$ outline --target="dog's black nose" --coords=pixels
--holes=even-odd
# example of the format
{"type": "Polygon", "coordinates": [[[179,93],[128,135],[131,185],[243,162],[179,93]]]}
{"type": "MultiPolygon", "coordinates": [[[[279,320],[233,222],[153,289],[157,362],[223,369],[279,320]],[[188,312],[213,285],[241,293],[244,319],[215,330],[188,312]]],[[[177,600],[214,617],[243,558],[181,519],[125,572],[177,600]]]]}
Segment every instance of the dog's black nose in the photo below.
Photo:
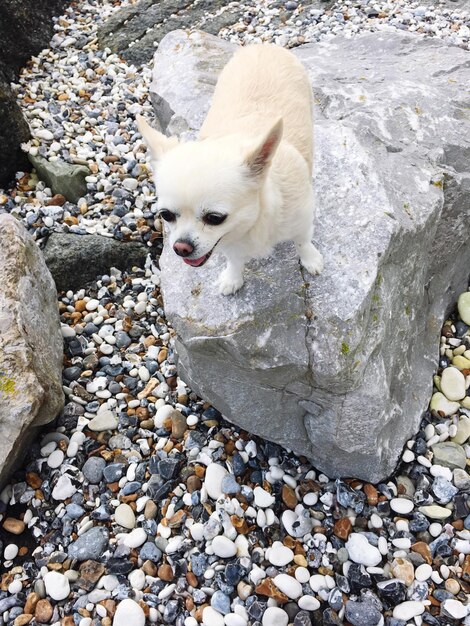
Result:
{"type": "Polygon", "coordinates": [[[194,250],[194,246],[190,242],[186,240],[178,240],[174,243],[173,248],[176,254],[182,257],[187,257],[192,254],[194,250]]]}

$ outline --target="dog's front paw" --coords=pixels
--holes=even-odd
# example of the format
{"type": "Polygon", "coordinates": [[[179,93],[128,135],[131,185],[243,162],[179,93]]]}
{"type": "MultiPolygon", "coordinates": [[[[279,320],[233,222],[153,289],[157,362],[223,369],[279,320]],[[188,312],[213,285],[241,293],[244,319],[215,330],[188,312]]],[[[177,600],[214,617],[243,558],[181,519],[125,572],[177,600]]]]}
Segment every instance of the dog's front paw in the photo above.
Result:
{"type": "Polygon", "coordinates": [[[313,246],[308,253],[302,256],[301,261],[302,266],[311,274],[314,275],[320,274],[323,270],[324,266],[322,254],[313,246]]]}
{"type": "Polygon", "coordinates": [[[219,292],[223,295],[227,296],[236,293],[242,286],[244,282],[243,277],[235,277],[224,270],[221,275],[219,281],[219,292]]]}

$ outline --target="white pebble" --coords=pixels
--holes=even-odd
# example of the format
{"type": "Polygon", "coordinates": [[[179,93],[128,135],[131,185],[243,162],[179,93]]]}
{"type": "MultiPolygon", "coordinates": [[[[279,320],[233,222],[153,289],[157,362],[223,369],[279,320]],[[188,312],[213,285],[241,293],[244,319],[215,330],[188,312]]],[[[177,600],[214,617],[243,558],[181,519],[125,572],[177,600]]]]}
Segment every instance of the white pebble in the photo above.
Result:
{"type": "Polygon", "coordinates": [[[263,615],[262,622],[262,626],[287,626],[289,621],[288,614],[284,610],[279,607],[271,607],[273,606],[267,608],[263,615]]]}
{"type": "Polygon", "coordinates": [[[356,563],[368,566],[377,566],[382,560],[382,555],[378,549],[370,544],[365,536],[359,533],[352,533],[345,545],[346,548],[351,559],[356,563]]]}
{"type": "Polygon", "coordinates": [[[147,538],[147,534],[143,528],[139,527],[133,530],[128,534],[125,537],[123,542],[127,547],[134,548],[141,546],[145,542],[147,538]]]}
{"type": "Polygon", "coordinates": [[[63,461],[65,456],[63,451],[59,449],[58,449],[53,452],[50,455],[47,460],[47,465],[51,468],[57,468],[61,465],[63,461]]]}
{"type": "Polygon", "coordinates": [[[397,497],[399,498],[392,498],[390,502],[390,506],[393,511],[400,514],[407,514],[411,512],[414,508],[414,504],[412,500],[405,498],[397,497]]]}
{"type": "Polygon", "coordinates": [[[291,599],[295,599],[299,598],[302,594],[302,587],[300,583],[293,577],[286,574],[279,574],[274,577],[273,581],[277,588],[287,596],[291,599]]]}
{"type": "Polygon", "coordinates": [[[289,548],[283,544],[279,541],[275,541],[272,545],[266,552],[266,557],[272,565],[279,567],[285,566],[291,562],[294,558],[294,552],[289,548]]]}
{"type": "Polygon", "coordinates": [[[51,598],[57,601],[63,600],[69,595],[70,591],[70,586],[68,578],[59,572],[52,571],[47,573],[44,577],[44,581],[46,592],[51,598]]]}
{"type": "Polygon", "coordinates": [[[396,619],[400,619],[406,621],[410,620],[414,617],[421,615],[424,611],[424,606],[422,602],[416,601],[406,601],[394,607],[393,612],[393,617],[396,619]]]}
{"type": "Polygon", "coordinates": [[[415,571],[415,577],[417,581],[423,582],[427,580],[431,577],[433,570],[431,566],[425,563],[418,566],[415,571]]]}
{"type": "Polygon", "coordinates": [[[253,490],[255,505],[262,508],[267,508],[273,505],[275,501],[274,496],[265,490],[261,487],[257,486],[253,490]]]}
{"type": "Polygon", "coordinates": [[[224,619],[222,615],[210,606],[206,606],[203,611],[202,622],[204,626],[224,626],[224,619]]]}
{"type": "Polygon", "coordinates": [[[113,621],[113,626],[145,626],[145,615],[143,610],[138,603],[131,599],[128,598],[121,601],[118,605],[113,621]]]}
{"type": "Polygon", "coordinates": [[[298,599],[298,605],[302,610],[311,611],[316,611],[320,607],[320,603],[317,599],[310,595],[305,595],[298,599]]]}
{"type": "Polygon", "coordinates": [[[221,465],[217,463],[210,463],[206,470],[204,482],[205,487],[210,498],[216,500],[222,496],[222,491],[221,486],[223,478],[228,475],[228,471],[221,465]]]}
{"type": "Polygon", "coordinates": [[[222,558],[229,558],[237,554],[237,546],[231,540],[224,536],[216,536],[213,540],[211,545],[213,550],[214,554],[222,558]]]}

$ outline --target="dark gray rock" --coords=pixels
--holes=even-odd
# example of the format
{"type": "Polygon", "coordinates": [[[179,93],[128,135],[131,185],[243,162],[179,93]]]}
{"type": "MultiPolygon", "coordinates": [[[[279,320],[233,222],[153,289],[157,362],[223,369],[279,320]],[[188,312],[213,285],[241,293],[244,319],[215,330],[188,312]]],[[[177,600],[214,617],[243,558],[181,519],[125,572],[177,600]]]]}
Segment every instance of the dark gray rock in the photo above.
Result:
{"type": "Polygon", "coordinates": [[[24,170],[28,168],[28,161],[25,154],[21,150],[20,144],[27,141],[30,135],[28,126],[12,92],[9,83],[3,79],[0,70],[0,144],[2,147],[0,155],[0,188],[8,185],[13,179],[15,173],[20,170],[24,170]]]}
{"type": "Polygon", "coordinates": [[[47,183],[54,194],[61,194],[69,201],[75,203],[87,193],[87,185],[85,179],[91,172],[87,166],[70,164],[60,159],[52,161],[40,156],[28,156],[37,173],[39,178],[47,183]]]}
{"type": "Polygon", "coordinates": [[[346,603],[345,614],[346,619],[354,626],[377,626],[383,618],[381,613],[371,602],[358,602],[349,600],[346,603]]]}
{"type": "Polygon", "coordinates": [[[227,4],[224,0],[211,0],[194,2],[194,0],[141,0],[134,5],[125,7],[112,15],[98,31],[98,40],[101,48],[109,47],[113,52],[120,53],[125,59],[135,64],[139,65],[151,59],[159,42],[170,32],[177,29],[189,29],[200,28],[209,33],[216,34],[223,28],[232,25],[242,16],[243,12],[239,7],[230,7],[218,15],[214,15],[227,4]]]}
{"type": "Polygon", "coordinates": [[[44,250],[44,257],[55,281],[58,290],[76,290],[101,275],[109,272],[111,267],[115,267],[121,270],[128,269],[134,266],[143,266],[149,249],[139,242],[122,242],[99,235],[80,235],[68,233],[53,233],[49,238],[44,250]]]}
{"type": "Polygon", "coordinates": [[[92,484],[98,484],[103,477],[103,472],[106,466],[106,462],[103,458],[95,456],[96,457],[90,457],[84,464],[82,470],[84,477],[92,484]]]}
{"type": "MultiPolygon", "coordinates": [[[[239,426],[306,456],[328,476],[356,476],[376,483],[391,473],[406,441],[415,433],[430,396],[443,316],[467,284],[470,259],[470,171],[468,146],[470,94],[462,87],[470,82],[468,52],[440,41],[398,32],[378,32],[295,48],[294,53],[306,64],[315,94],[315,187],[317,199],[316,242],[324,256],[325,271],[314,279],[302,272],[292,244],[279,245],[273,257],[248,264],[243,289],[232,298],[217,293],[217,279],[224,262],[216,253],[204,267],[196,270],[183,264],[171,250],[163,249],[161,282],[167,316],[178,333],[179,375],[201,396],[239,426]]],[[[207,110],[217,74],[236,47],[200,32],[176,31],[161,41],[154,63],[153,101],[159,99],[160,124],[169,131],[196,132],[207,110]]]]}
{"type": "Polygon", "coordinates": [[[28,170],[28,161],[26,155],[21,151],[20,144],[27,141],[30,135],[28,126],[10,88],[10,83],[14,81],[20,69],[30,57],[46,46],[54,33],[52,17],[63,11],[68,4],[68,0],[3,0],[0,4],[0,143],[1,147],[0,158],[0,188],[9,184],[18,170],[28,170]]]}

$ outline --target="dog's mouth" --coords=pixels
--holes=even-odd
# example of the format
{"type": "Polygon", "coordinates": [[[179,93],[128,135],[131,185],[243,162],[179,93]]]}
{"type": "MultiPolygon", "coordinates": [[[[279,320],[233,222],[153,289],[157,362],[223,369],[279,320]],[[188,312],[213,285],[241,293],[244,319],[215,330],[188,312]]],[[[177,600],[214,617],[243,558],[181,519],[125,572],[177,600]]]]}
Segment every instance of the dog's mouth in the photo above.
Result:
{"type": "Polygon", "coordinates": [[[183,258],[183,261],[187,264],[193,267],[202,267],[209,259],[218,243],[219,243],[220,239],[219,239],[208,253],[196,259],[183,258]]]}

